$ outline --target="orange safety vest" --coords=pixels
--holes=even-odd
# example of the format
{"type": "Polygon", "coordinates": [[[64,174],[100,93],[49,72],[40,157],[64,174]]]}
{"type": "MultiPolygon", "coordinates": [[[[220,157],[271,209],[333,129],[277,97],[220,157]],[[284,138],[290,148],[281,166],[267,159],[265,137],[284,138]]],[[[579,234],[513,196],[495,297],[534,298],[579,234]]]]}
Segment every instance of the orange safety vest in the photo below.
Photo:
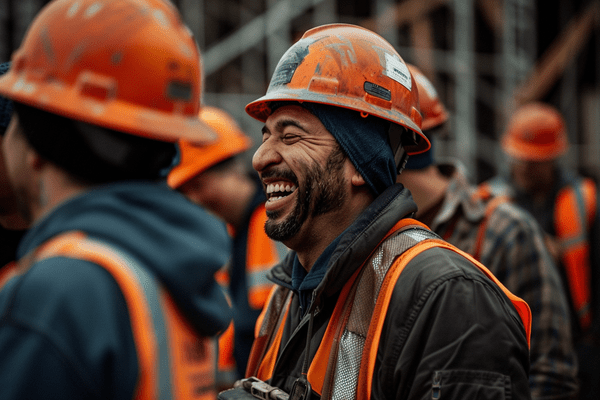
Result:
{"type": "Polygon", "coordinates": [[[218,338],[218,360],[216,374],[216,383],[218,388],[221,389],[225,387],[229,387],[237,380],[236,367],[236,362],[234,356],[234,340],[235,330],[233,320],[228,327],[218,338]]]}
{"type": "MultiPolygon", "coordinates": [[[[479,225],[475,241],[472,248],[468,253],[472,255],[477,261],[481,261],[481,253],[484,241],[486,231],[489,221],[489,219],[498,206],[511,200],[507,195],[501,195],[493,196],[490,192],[483,189],[480,189],[474,193],[473,197],[487,202],[486,205],[484,216],[479,225]]],[[[447,240],[452,236],[452,230],[448,230],[444,235],[444,239],[447,240]]]]}
{"type": "Polygon", "coordinates": [[[268,296],[274,284],[266,278],[267,272],[281,260],[286,250],[282,248],[265,234],[264,227],[267,220],[267,216],[264,204],[261,204],[253,213],[249,222],[246,265],[248,285],[248,301],[250,306],[257,310],[262,310],[268,298],[268,296]]]}
{"type": "MultiPolygon", "coordinates": [[[[496,279],[490,271],[466,253],[440,239],[423,224],[413,219],[403,219],[396,224],[381,242],[376,251],[383,250],[383,254],[400,254],[398,258],[389,257],[386,265],[381,265],[373,255],[355,272],[342,289],[320,345],[308,369],[307,378],[313,390],[324,399],[331,398],[333,392],[340,398],[370,399],[373,375],[380,337],[390,301],[399,276],[407,264],[421,252],[434,247],[439,247],[455,251],[471,261],[487,276],[497,284],[509,298],[516,309],[523,323],[529,345],[531,326],[531,313],[528,304],[510,292],[496,279]],[[360,354],[348,355],[341,352],[346,335],[349,331],[354,336],[352,348],[357,348],[356,338],[365,338],[360,354]],[[375,298],[377,303],[369,302],[355,305],[354,298],[375,298]],[[371,320],[365,320],[361,315],[372,315],[371,320]],[[359,375],[353,379],[349,374],[359,375]],[[399,238],[404,234],[409,238],[399,238]],[[355,387],[349,382],[357,382],[355,387]],[[378,286],[372,284],[377,281],[378,286]]],[[[278,286],[271,292],[269,301],[257,323],[256,339],[252,350],[246,376],[254,376],[264,381],[272,377],[283,335],[284,326],[288,315],[293,293],[288,289],[278,286]]]]}
{"type": "MultiPolygon", "coordinates": [[[[591,276],[589,230],[596,216],[596,186],[590,178],[577,179],[573,184],[562,188],[558,193],[555,201],[553,214],[554,230],[562,248],[561,263],[565,272],[568,288],[573,306],[578,318],[580,327],[585,331],[590,327],[592,318],[591,307],[591,276]]],[[[484,183],[480,187],[481,192],[509,195],[507,186],[484,183]]]]}
{"type": "MultiPolygon", "coordinates": [[[[274,285],[266,276],[269,270],[278,263],[283,256],[283,249],[267,236],[264,230],[264,226],[267,220],[265,205],[262,204],[255,209],[250,218],[248,229],[248,236],[246,250],[246,276],[248,291],[248,303],[252,309],[262,310],[267,301],[270,292],[274,285]]],[[[221,384],[232,384],[236,379],[236,363],[233,354],[235,329],[233,322],[230,326],[219,338],[219,356],[217,381],[221,384]]],[[[218,281],[227,288],[230,279],[226,268],[219,272],[218,281]]],[[[230,234],[234,233],[233,228],[228,226],[230,234]]]]}
{"type": "Polygon", "coordinates": [[[216,347],[214,340],[197,335],[183,317],[170,296],[157,279],[128,255],[101,241],[87,237],[84,232],[75,231],[62,234],[43,244],[17,262],[13,262],[4,268],[0,277],[0,288],[13,277],[24,274],[35,262],[54,257],[65,257],[89,261],[104,268],[112,275],[122,292],[130,314],[132,331],[137,353],[139,374],[137,386],[133,398],[142,400],[161,399],[171,399],[175,400],[194,399],[213,400],[216,395],[215,381],[216,347]]]}
{"type": "Polygon", "coordinates": [[[590,179],[585,178],[576,182],[574,186],[568,186],[560,190],[556,199],[554,211],[554,228],[557,236],[560,241],[562,250],[562,263],[565,269],[572,300],[581,328],[585,331],[591,326],[591,276],[589,230],[595,218],[596,208],[596,188],[594,182],[590,179]]]}

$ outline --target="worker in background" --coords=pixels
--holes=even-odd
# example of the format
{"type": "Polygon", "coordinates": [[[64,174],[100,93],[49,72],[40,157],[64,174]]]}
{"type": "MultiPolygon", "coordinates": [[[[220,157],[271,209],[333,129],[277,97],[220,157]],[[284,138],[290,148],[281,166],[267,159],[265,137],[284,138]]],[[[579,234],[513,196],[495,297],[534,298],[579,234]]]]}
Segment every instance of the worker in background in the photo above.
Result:
{"type": "MultiPolygon", "coordinates": [[[[427,225],[440,236],[473,256],[482,263],[512,292],[527,302],[531,306],[532,322],[529,381],[533,399],[571,399],[577,392],[577,367],[570,326],[569,308],[557,266],[545,246],[543,233],[533,217],[505,198],[481,195],[474,186],[470,185],[458,164],[450,162],[442,163],[436,162],[433,149],[409,158],[404,171],[396,179],[410,191],[418,207],[416,218],[427,225]]],[[[416,66],[408,65],[418,87],[421,113],[423,117],[422,129],[432,143],[447,131],[448,113],[432,84],[416,66]]]]}
{"type": "Polygon", "coordinates": [[[200,57],[195,41],[172,4],[161,0],[54,0],[39,12],[14,56],[10,70],[0,78],[0,94],[14,101],[14,115],[2,142],[4,162],[23,217],[31,226],[18,247],[18,262],[4,268],[0,280],[0,397],[4,399],[151,399],[160,398],[213,399],[215,395],[215,336],[230,324],[231,313],[225,294],[213,275],[227,261],[230,242],[224,224],[166,186],[164,171],[173,163],[178,139],[209,144],[215,137],[198,118],[201,87],[200,57]]]}
{"type": "Polygon", "coordinates": [[[208,146],[198,146],[185,142],[180,143],[181,162],[170,171],[168,178],[168,184],[182,193],[195,203],[213,213],[226,222],[233,239],[232,257],[226,268],[224,281],[231,295],[234,312],[234,333],[230,330],[220,338],[221,358],[219,385],[229,387],[238,379],[243,378],[254,336],[254,327],[273,284],[265,278],[267,271],[281,260],[277,244],[266,236],[264,226],[266,220],[265,205],[266,197],[255,170],[250,171],[243,156],[252,144],[232,117],[223,110],[213,107],[202,107],[200,118],[213,129],[218,139],[208,146]]]}
{"type": "MultiPolygon", "coordinates": [[[[443,240],[411,217],[417,208],[408,191],[394,182],[408,155],[428,150],[430,144],[421,131],[417,88],[403,60],[391,45],[375,33],[355,25],[333,24],[311,29],[283,55],[274,72],[266,95],[245,106],[248,114],[264,123],[262,141],[253,158],[253,167],[258,171],[267,195],[265,229],[270,238],[283,242],[292,251],[268,276],[277,284],[259,320],[246,376],[258,378],[296,398],[382,399],[387,398],[417,399],[432,398],[465,399],[511,395],[515,398],[530,398],[527,376],[529,368],[528,335],[530,313],[526,304],[493,281],[493,276],[467,255],[443,240]]],[[[261,384],[249,379],[238,383],[234,393],[242,388],[259,389],[261,384]]],[[[229,399],[229,390],[219,395],[229,399]]]]}
{"type": "Polygon", "coordinates": [[[579,377],[581,382],[580,399],[597,399],[600,393],[600,316],[600,286],[600,228],[597,187],[592,179],[583,177],[561,165],[558,160],[569,148],[566,125],[559,111],[548,104],[534,102],[522,106],[511,116],[501,142],[503,151],[510,157],[510,170],[508,176],[497,176],[482,185],[482,192],[503,194],[528,211],[535,217],[546,234],[546,242],[559,264],[563,285],[568,296],[572,317],[573,334],[579,360],[579,377]]]}
{"type": "MultiPolygon", "coordinates": [[[[1,153],[1,137],[3,137],[9,124],[12,114],[12,102],[4,97],[0,96],[0,267],[15,259],[17,246],[27,227],[25,222],[18,212],[16,199],[7,177],[1,153]]],[[[7,72],[10,67],[10,62],[0,63],[0,76],[7,72]]]]}

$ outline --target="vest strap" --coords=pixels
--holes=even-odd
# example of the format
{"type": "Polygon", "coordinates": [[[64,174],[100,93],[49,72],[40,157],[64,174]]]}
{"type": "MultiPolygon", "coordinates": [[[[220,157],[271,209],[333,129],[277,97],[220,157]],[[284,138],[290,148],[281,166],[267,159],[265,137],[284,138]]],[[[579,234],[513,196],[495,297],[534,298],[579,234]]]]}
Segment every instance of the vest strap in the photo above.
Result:
{"type": "Polygon", "coordinates": [[[82,232],[74,231],[62,234],[43,244],[18,262],[20,273],[26,272],[35,262],[54,257],[63,257],[89,261],[104,268],[112,275],[122,292],[129,311],[132,331],[138,357],[139,376],[134,398],[141,399],[179,400],[184,399],[213,399],[216,394],[214,371],[216,357],[213,341],[198,336],[183,317],[171,298],[154,277],[127,254],[101,241],[89,238],[82,232]]]}
{"type": "Polygon", "coordinates": [[[246,372],[246,376],[254,376],[263,381],[270,379],[274,369],[283,334],[283,327],[288,315],[292,297],[292,292],[285,288],[276,285],[271,292],[268,299],[267,304],[257,319],[255,337],[250,354],[246,372]]]}
{"type": "Polygon", "coordinates": [[[509,197],[505,195],[499,195],[487,200],[486,208],[484,217],[479,224],[479,226],[475,242],[472,251],[469,252],[476,260],[481,261],[481,253],[489,220],[494,211],[502,204],[510,201],[509,197]]]}
{"type": "Polygon", "coordinates": [[[428,249],[435,247],[445,248],[459,253],[471,261],[507,295],[516,309],[524,325],[528,346],[530,345],[531,323],[531,312],[526,302],[513,294],[485,267],[471,256],[448,243],[438,239],[428,239],[418,243],[402,254],[390,268],[380,291],[370,324],[362,359],[359,377],[357,392],[357,400],[370,400],[374,368],[379,342],[383,326],[394,288],[398,279],[406,266],[415,256],[428,249]]]}

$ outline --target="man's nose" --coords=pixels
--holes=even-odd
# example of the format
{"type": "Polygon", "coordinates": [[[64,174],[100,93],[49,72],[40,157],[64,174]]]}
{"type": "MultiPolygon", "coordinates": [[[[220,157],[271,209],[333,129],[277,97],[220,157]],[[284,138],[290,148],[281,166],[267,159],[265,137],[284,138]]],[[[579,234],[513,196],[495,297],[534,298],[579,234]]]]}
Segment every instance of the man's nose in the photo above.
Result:
{"type": "Polygon", "coordinates": [[[253,155],[252,162],[253,167],[256,171],[260,172],[266,169],[269,165],[273,165],[278,164],[281,160],[281,155],[277,150],[275,144],[274,145],[275,140],[272,136],[261,144],[253,155]]]}

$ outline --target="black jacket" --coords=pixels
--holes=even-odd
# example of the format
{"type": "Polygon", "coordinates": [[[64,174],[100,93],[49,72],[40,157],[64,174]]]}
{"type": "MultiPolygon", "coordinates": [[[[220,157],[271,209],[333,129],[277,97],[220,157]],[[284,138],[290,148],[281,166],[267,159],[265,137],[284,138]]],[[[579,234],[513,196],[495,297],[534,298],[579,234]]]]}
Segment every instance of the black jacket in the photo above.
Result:
{"type": "MultiPolygon", "coordinates": [[[[528,378],[529,359],[526,334],[518,314],[505,294],[474,265],[462,256],[450,250],[435,248],[422,252],[410,262],[397,282],[383,328],[373,378],[372,399],[482,399],[506,398],[529,399],[528,378]]],[[[297,293],[293,298],[283,335],[282,345],[270,384],[289,392],[296,378],[300,376],[306,348],[307,333],[311,310],[319,309],[314,315],[310,347],[311,360],[319,346],[340,291],[351,274],[359,268],[374,248],[399,219],[410,216],[417,209],[408,191],[397,183],[380,195],[370,207],[361,214],[340,240],[330,260],[330,266],[324,279],[313,293],[314,300],[308,311],[301,315],[297,293]]],[[[291,253],[283,262],[272,270],[271,277],[276,283],[291,289],[291,270],[295,254],[291,253]]]]}

